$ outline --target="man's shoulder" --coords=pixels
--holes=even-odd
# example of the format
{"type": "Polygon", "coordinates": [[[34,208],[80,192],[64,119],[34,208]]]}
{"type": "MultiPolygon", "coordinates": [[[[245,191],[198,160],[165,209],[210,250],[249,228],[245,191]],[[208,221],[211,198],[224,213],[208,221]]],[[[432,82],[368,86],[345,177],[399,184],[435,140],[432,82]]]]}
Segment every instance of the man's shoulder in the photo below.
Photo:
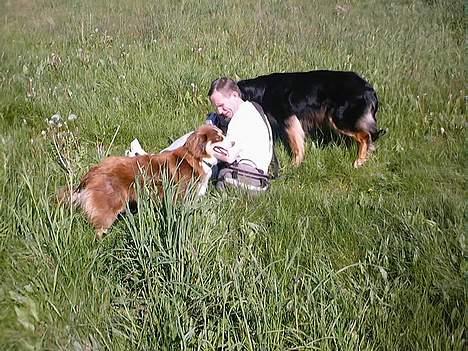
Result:
{"type": "Polygon", "coordinates": [[[249,109],[255,109],[255,108],[252,102],[250,101],[243,101],[240,106],[240,108],[249,109]]]}
{"type": "Polygon", "coordinates": [[[239,115],[242,116],[253,116],[257,115],[260,116],[260,113],[258,109],[253,105],[255,104],[249,101],[244,101],[239,107],[239,115]]]}

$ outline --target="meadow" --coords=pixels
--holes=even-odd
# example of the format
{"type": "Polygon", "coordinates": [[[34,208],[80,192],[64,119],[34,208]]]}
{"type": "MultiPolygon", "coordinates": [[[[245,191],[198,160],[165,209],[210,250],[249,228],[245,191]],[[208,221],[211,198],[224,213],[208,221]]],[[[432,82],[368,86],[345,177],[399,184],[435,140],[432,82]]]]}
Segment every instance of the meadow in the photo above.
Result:
{"type": "Polygon", "coordinates": [[[0,350],[464,350],[466,340],[467,300],[466,222],[467,138],[464,53],[466,6],[463,1],[279,0],[236,1],[184,0],[134,1],[4,0],[0,4],[0,350]],[[302,71],[316,69],[355,70],[373,84],[380,99],[379,126],[389,130],[370,161],[361,169],[352,168],[357,148],[340,139],[327,144],[308,138],[305,163],[295,169],[283,144],[276,145],[282,168],[268,193],[255,198],[239,192],[218,193],[212,188],[204,198],[175,203],[154,201],[143,188],[138,215],[125,217],[116,224],[104,240],[96,242],[93,231],[79,211],[58,207],[53,198],[59,186],[76,184],[87,169],[107,155],[121,155],[136,136],[147,150],[158,151],[182,134],[200,125],[211,108],[206,95],[211,81],[223,75],[241,79],[273,72],[302,71]]]}

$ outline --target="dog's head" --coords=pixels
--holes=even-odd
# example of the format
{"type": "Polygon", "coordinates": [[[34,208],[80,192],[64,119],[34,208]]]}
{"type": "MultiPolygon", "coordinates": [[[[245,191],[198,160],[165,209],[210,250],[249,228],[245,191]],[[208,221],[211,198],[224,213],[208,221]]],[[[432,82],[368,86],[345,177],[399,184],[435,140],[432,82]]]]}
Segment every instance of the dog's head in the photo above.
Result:
{"type": "Polygon", "coordinates": [[[191,134],[184,145],[191,154],[197,159],[205,161],[213,165],[217,163],[216,154],[227,150],[233,146],[233,142],[228,142],[220,129],[212,125],[203,125],[191,134]]]}

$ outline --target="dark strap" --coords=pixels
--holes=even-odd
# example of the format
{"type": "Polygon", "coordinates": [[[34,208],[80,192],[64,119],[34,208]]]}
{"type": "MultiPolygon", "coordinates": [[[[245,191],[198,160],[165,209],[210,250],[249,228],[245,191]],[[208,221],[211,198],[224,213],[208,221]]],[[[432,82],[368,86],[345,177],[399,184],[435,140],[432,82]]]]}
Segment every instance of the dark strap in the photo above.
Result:
{"type": "Polygon", "coordinates": [[[235,162],[231,164],[226,167],[230,169],[237,172],[239,174],[244,174],[256,179],[270,179],[269,175],[268,174],[264,174],[263,171],[255,167],[251,166],[253,168],[257,170],[257,172],[253,172],[239,167],[239,162],[235,162]]]}
{"type": "Polygon", "coordinates": [[[271,128],[271,126],[265,114],[263,109],[257,102],[251,101],[252,105],[257,109],[267,127],[268,132],[270,141],[272,146],[272,174],[271,179],[275,179],[279,177],[279,170],[280,166],[279,163],[274,146],[273,138],[271,128]]]}

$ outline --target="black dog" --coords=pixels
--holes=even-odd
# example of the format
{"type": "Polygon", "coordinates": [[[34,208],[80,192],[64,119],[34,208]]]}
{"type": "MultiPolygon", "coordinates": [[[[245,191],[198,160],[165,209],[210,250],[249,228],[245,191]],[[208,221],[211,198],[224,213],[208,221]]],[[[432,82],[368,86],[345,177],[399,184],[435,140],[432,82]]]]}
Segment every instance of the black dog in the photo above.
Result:
{"type": "Polygon", "coordinates": [[[276,73],[239,81],[238,84],[244,100],[255,101],[261,105],[268,117],[273,128],[286,136],[294,158],[294,164],[299,165],[304,159],[304,142],[305,134],[313,129],[327,126],[345,135],[352,137],[358,144],[358,157],[354,164],[355,168],[363,165],[371,152],[375,149],[373,142],[386,131],[377,128],[376,115],[378,108],[378,99],[375,91],[369,83],[355,73],[351,72],[319,70],[318,71],[287,73],[276,73]]]}

